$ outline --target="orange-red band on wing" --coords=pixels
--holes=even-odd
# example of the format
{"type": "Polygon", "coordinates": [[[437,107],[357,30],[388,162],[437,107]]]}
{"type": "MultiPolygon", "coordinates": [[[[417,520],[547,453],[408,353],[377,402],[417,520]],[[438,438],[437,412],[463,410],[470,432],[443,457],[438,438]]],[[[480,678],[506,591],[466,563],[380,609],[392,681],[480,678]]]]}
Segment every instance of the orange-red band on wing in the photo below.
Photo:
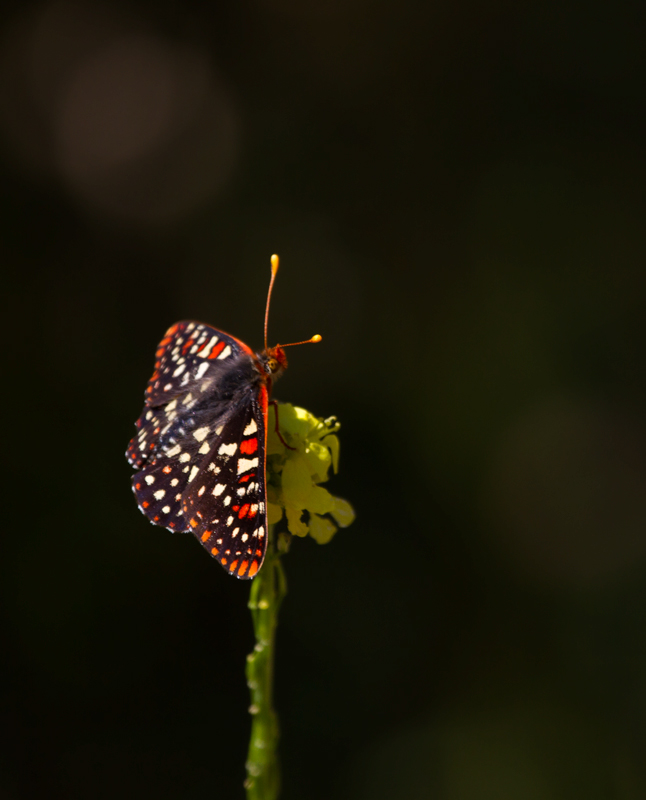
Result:
{"type": "Polygon", "coordinates": [[[244,454],[252,454],[257,451],[258,447],[258,441],[256,437],[241,442],[240,447],[240,452],[244,454]]]}

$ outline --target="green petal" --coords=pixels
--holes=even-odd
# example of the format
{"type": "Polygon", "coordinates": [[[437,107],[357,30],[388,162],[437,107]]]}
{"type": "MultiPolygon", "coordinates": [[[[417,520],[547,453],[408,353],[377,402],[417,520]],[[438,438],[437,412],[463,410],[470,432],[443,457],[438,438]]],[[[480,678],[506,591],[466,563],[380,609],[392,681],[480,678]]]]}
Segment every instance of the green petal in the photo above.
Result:
{"type": "Polygon", "coordinates": [[[327,480],[328,472],[332,459],[329,449],[318,442],[310,442],[305,450],[304,455],[313,480],[316,482],[323,482],[327,480]]]}
{"type": "Polygon", "coordinates": [[[291,506],[286,506],[286,513],[289,531],[294,535],[302,537],[306,536],[308,533],[308,525],[302,521],[302,510],[291,506]]]}
{"type": "Polygon", "coordinates": [[[277,487],[269,483],[266,488],[267,494],[267,502],[282,506],[282,504],[280,492],[277,487]]]}
{"type": "Polygon", "coordinates": [[[334,471],[335,475],[338,471],[339,455],[340,445],[338,437],[335,435],[331,434],[322,439],[321,443],[330,449],[334,471]]]}
{"type": "Polygon", "coordinates": [[[290,456],[285,464],[282,474],[282,487],[285,506],[290,505],[302,509],[306,509],[313,486],[307,462],[303,456],[299,453],[290,452],[290,456]]]}
{"type": "Polygon", "coordinates": [[[320,544],[325,544],[329,542],[337,531],[336,527],[331,520],[312,514],[310,520],[310,535],[320,544]]]}
{"type": "Polygon", "coordinates": [[[283,514],[283,510],[280,505],[274,504],[276,503],[267,502],[267,521],[269,525],[275,524],[277,522],[282,518],[283,514]]]}
{"type": "Polygon", "coordinates": [[[281,433],[286,433],[298,436],[305,440],[307,439],[310,432],[318,423],[318,419],[309,412],[304,409],[286,403],[280,404],[279,413],[279,424],[281,433]]]}
{"type": "Polygon", "coordinates": [[[356,517],[356,515],[352,507],[348,501],[344,499],[334,497],[334,508],[330,511],[333,517],[339,526],[343,528],[348,526],[353,522],[356,517]]]}
{"type": "Polygon", "coordinates": [[[332,512],[336,507],[335,503],[336,499],[324,488],[320,486],[314,486],[311,490],[310,496],[306,507],[308,511],[318,514],[324,514],[332,512]]]}
{"type": "Polygon", "coordinates": [[[277,454],[282,455],[286,449],[280,440],[274,428],[274,424],[271,415],[268,420],[268,424],[269,428],[267,432],[267,456],[275,455],[277,454]]]}

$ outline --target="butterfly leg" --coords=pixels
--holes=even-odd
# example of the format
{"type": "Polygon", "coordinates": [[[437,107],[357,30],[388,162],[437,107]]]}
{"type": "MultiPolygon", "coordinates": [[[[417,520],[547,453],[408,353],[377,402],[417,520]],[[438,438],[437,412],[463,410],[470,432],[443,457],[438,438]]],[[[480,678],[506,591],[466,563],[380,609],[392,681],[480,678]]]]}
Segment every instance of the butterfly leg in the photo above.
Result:
{"type": "Polygon", "coordinates": [[[298,449],[287,444],[279,430],[279,419],[278,402],[275,400],[269,402],[269,404],[274,406],[276,423],[275,424],[275,431],[281,442],[286,448],[292,450],[298,449]]]}

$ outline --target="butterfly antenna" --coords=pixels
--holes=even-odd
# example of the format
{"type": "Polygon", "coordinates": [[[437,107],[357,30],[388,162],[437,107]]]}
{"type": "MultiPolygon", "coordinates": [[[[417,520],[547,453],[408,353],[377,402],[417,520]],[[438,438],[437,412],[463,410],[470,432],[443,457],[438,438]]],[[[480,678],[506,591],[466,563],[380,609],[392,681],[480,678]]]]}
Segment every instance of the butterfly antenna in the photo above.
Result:
{"type": "MultiPolygon", "coordinates": [[[[268,331],[268,316],[271,296],[276,275],[279,267],[279,256],[275,254],[271,256],[271,278],[268,293],[266,307],[264,327],[264,335],[265,351],[268,351],[267,333],[268,331]]],[[[309,343],[317,343],[322,341],[322,337],[318,334],[304,341],[280,345],[276,345],[283,348],[286,347],[309,343]]]]}
{"type": "Polygon", "coordinates": [[[310,343],[317,343],[323,340],[321,336],[317,334],[310,338],[310,339],[298,342],[292,343],[276,345],[282,348],[298,345],[310,343]]]}
{"type": "Polygon", "coordinates": [[[276,275],[279,267],[279,256],[275,254],[271,255],[271,278],[267,297],[264,327],[264,340],[265,350],[268,350],[267,334],[268,330],[268,316],[271,296],[276,275]]]}

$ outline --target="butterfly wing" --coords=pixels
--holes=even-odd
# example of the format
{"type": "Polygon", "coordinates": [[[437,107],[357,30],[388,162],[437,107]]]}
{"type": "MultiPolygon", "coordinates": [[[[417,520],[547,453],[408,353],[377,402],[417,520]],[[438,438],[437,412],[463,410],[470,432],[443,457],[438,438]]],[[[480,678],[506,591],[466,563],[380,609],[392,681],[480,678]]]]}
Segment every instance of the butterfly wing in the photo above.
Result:
{"type": "Polygon", "coordinates": [[[185,433],[182,422],[205,395],[211,393],[221,380],[222,376],[237,359],[254,356],[248,346],[227,334],[202,323],[183,321],[170,327],[157,347],[155,369],[145,391],[145,408],[136,424],[138,431],[129,444],[126,455],[131,465],[140,468],[147,463],[154,463],[160,449],[172,449],[185,433]]]}
{"type": "Polygon", "coordinates": [[[188,527],[212,556],[216,558],[229,573],[243,579],[252,579],[262,565],[267,545],[266,498],[266,427],[268,396],[266,387],[262,384],[258,390],[237,406],[213,441],[209,454],[198,471],[190,476],[182,500],[182,511],[188,527]]]}
{"type": "Polygon", "coordinates": [[[137,423],[138,432],[131,442],[126,455],[132,465],[139,468],[132,481],[139,508],[153,523],[177,531],[192,531],[207,550],[234,576],[246,579],[254,577],[263,562],[267,544],[265,465],[268,390],[258,377],[252,351],[244,343],[212,327],[197,322],[181,322],[171,327],[158,346],[155,370],[146,389],[146,405],[137,423]]]}
{"type": "MultiPolygon", "coordinates": [[[[166,527],[173,531],[187,531],[189,528],[183,516],[181,505],[181,497],[187,486],[190,478],[200,466],[210,451],[211,444],[205,441],[207,431],[203,428],[193,428],[192,435],[186,436],[165,451],[161,450],[132,477],[132,486],[140,509],[154,524],[166,527]]],[[[217,419],[207,429],[213,432],[212,439],[217,437],[217,419]]]]}

